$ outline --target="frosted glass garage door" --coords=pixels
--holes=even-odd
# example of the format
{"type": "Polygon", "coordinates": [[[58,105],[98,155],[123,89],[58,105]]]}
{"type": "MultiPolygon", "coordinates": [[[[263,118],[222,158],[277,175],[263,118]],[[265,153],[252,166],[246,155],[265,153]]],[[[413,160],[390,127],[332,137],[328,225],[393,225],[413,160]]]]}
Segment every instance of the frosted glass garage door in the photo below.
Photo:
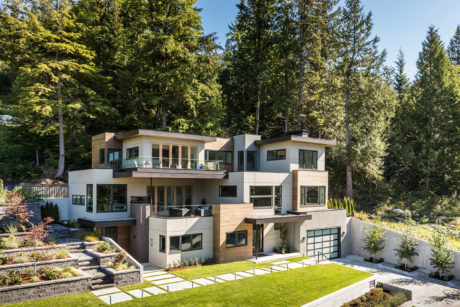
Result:
{"type": "Polygon", "coordinates": [[[340,231],[339,228],[326,228],[328,229],[311,230],[307,231],[307,256],[312,257],[323,259],[331,259],[339,257],[339,243],[340,245],[339,235],[340,231]]]}

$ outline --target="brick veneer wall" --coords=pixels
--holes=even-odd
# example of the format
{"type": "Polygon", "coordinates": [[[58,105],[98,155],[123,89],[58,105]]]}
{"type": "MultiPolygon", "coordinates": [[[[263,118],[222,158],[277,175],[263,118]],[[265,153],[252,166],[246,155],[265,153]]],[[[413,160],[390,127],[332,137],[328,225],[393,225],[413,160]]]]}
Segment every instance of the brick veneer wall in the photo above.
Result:
{"type": "MultiPolygon", "coordinates": [[[[78,258],[71,258],[51,260],[47,261],[43,261],[37,262],[35,266],[37,270],[43,266],[47,266],[65,268],[72,266],[74,267],[78,267],[78,258]]],[[[34,262],[28,262],[30,263],[25,263],[6,265],[0,265],[0,274],[7,274],[13,270],[23,272],[28,268],[34,268],[34,262]]]]}
{"type": "Polygon", "coordinates": [[[25,284],[21,285],[4,287],[0,288],[0,304],[8,304],[44,298],[53,297],[77,293],[86,292],[91,291],[91,276],[84,274],[83,276],[42,282],[25,284]]]}
{"type": "Polygon", "coordinates": [[[252,233],[253,229],[252,224],[245,223],[245,217],[253,217],[253,207],[252,203],[248,203],[244,204],[212,204],[213,226],[213,255],[215,263],[219,263],[250,258],[252,255],[252,242],[253,238],[252,233]],[[245,230],[248,232],[247,245],[239,247],[226,248],[226,232],[242,231],[245,230]]]}

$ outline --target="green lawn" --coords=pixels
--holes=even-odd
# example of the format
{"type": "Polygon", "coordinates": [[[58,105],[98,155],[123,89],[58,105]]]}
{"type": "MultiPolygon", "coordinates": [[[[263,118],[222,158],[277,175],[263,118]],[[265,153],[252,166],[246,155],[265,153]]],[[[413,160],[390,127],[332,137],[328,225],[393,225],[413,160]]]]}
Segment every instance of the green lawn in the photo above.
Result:
{"type": "Polygon", "coordinates": [[[290,258],[285,260],[292,262],[299,262],[304,260],[311,259],[310,257],[303,256],[292,258],[290,258]]]}
{"type": "MultiPolygon", "coordinates": [[[[194,305],[207,306],[299,306],[371,276],[371,274],[349,268],[336,264],[329,264],[325,265],[317,265],[286,271],[263,275],[207,286],[153,296],[121,303],[125,306],[190,306],[194,305]]],[[[84,293],[70,296],[46,299],[18,304],[11,306],[32,306],[37,307],[60,306],[106,306],[103,302],[90,293],[84,293]]]]}
{"type": "Polygon", "coordinates": [[[234,273],[240,271],[244,271],[252,269],[267,267],[272,266],[272,263],[263,263],[257,264],[250,261],[239,261],[237,262],[232,262],[220,264],[202,266],[188,269],[173,271],[172,274],[185,279],[190,280],[205,277],[209,277],[222,274],[229,273],[234,273]]]}

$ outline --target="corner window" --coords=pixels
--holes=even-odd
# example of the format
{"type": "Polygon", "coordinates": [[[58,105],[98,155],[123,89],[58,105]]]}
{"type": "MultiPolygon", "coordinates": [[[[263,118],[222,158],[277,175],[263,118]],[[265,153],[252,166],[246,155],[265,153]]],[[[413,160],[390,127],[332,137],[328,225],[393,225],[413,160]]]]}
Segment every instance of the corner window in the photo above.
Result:
{"type": "Polygon", "coordinates": [[[317,151],[309,150],[304,150],[300,149],[299,152],[299,168],[306,169],[317,169],[318,152],[317,151]]]}
{"type": "Polygon", "coordinates": [[[229,151],[218,151],[206,150],[205,157],[206,155],[206,161],[218,161],[225,165],[232,165],[233,163],[233,152],[229,151]]]}
{"type": "Polygon", "coordinates": [[[173,253],[181,251],[185,251],[198,250],[202,249],[202,234],[192,234],[190,235],[186,234],[188,235],[170,237],[170,253],[173,253]]]}
{"type": "Polygon", "coordinates": [[[138,158],[139,156],[139,147],[134,147],[130,148],[127,148],[126,153],[126,157],[127,159],[138,158]]]}
{"type": "Polygon", "coordinates": [[[161,235],[159,237],[159,252],[165,253],[166,247],[166,241],[165,236],[161,235]]]}
{"type": "Polygon", "coordinates": [[[257,152],[255,151],[247,151],[247,170],[250,171],[255,171],[257,167],[257,152]]]}
{"type": "Polygon", "coordinates": [[[101,164],[105,163],[105,149],[100,149],[99,152],[99,163],[101,164]]]}
{"type": "Polygon", "coordinates": [[[280,210],[281,204],[281,187],[267,186],[250,186],[250,202],[252,202],[254,207],[273,207],[275,204],[280,210]]]}
{"type": "Polygon", "coordinates": [[[286,149],[278,149],[276,150],[271,150],[267,151],[267,161],[282,160],[286,160],[286,149]]]}
{"type": "Polygon", "coordinates": [[[85,196],[83,195],[72,195],[72,204],[75,205],[82,205],[82,207],[85,203],[85,196]]]}
{"type": "Polygon", "coordinates": [[[127,212],[127,185],[117,184],[97,184],[97,212],[127,212]]]}
{"type": "Polygon", "coordinates": [[[121,155],[122,153],[120,149],[108,149],[108,156],[107,161],[110,163],[116,163],[121,161],[121,155]]]}
{"type": "Polygon", "coordinates": [[[87,184],[86,189],[86,211],[89,212],[93,212],[93,185],[91,184],[87,184]]]}
{"type": "Polygon", "coordinates": [[[180,252],[180,236],[173,236],[171,237],[170,238],[170,248],[169,246],[170,253],[180,252]]]}
{"type": "Polygon", "coordinates": [[[243,231],[238,231],[226,233],[226,248],[230,248],[234,247],[245,246],[247,245],[247,231],[245,230],[243,231]]]}
{"type": "Polygon", "coordinates": [[[300,204],[304,206],[313,205],[324,205],[325,203],[325,187],[323,186],[316,187],[308,186],[301,186],[300,189],[300,204]]]}
{"type": "Polygon", "coordinates": [[[238,151],[238,171],[240,171],[244,170],[244,151],[238,151]]]}
{"type": "Polygon", "coordinates": [[[237,197],[237,186],[219,186],[219,197],[237,197]]]}

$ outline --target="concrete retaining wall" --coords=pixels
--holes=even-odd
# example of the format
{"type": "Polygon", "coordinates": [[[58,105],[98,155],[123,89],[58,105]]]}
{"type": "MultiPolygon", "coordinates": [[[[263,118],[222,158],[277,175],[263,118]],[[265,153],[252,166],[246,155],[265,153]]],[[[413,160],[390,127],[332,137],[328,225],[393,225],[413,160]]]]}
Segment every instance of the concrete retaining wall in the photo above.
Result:
{"type": "Polygon", "coordinates": [[[0,305],[2,305],[39,299],[43,298],[60,296],[65,295],[91,291],[91,276],[90,276],[82,272],[83,275],[77,277],[32,283],[14,286],[4,287],[0,288],[0,305]]]}
{"type": "MultiPolygon", "coordinates": [[[[302,306],[303,307],[335,307],[340,306],[345,303],[350,301],[366,293],[376,286],[376,278],[373,276],[368,278],[341,289],[302,306]]],[[[305,290],[308,291],[308,289],[305,290]]]]}
{"type": "MultiPolygon", "coordinates": [[[[368,253],[362,249],[363,241],[365,234],[366,227],[372,227],[374,224],[354,218],[347,218],[347,228],[348,230],[342,244],[342,255],[344,256],[350,254],[358,255],[364,257],[369,257],[368,253]]],[[[386,229],[386,240],[384,249],[377,254],[377,257],[382,257],[387,262],[395,264],[399,264],[399,260],[395,254],[394,250],[398,248],[402,234],[392,230],[386,229]]],[[[418,246],[416,250],[418,255],[413,258],[413,265],[429,271],[436,271],[430,264],[431,250],[431,244],[424,240],[417,239],[418,246]]],[[[454,275],[456,279],[460,280],[460,252],[453,251],[455,264],[450,273],[454,275]]]]}
{"type": "Polygon", "coordinates": [[[59,216],[61,220],[71,220],[69,213],[70,199],[71,198],[67,197],[65,198],[47,198],[42,200],[40,204],[43,205],[48,201],[52,203],[57,205],[59,209],[59,216]]]}
{"type": "MultiPolygon", "coordinates": [[[[72,266],[74,267],[78,267],[78,258],[71,258],[51,260],[47,261],[41,261],[36,263],[35,268],[38,270],[40,267],[45,266],[65,268],[72,266]]],[[[7,265],[0,265],[0,274],[7,274],[13,270],[23,272],[28,268],[34,268],[34,262],[30,262],[28,263],[23,263],[7,265]]]]}

